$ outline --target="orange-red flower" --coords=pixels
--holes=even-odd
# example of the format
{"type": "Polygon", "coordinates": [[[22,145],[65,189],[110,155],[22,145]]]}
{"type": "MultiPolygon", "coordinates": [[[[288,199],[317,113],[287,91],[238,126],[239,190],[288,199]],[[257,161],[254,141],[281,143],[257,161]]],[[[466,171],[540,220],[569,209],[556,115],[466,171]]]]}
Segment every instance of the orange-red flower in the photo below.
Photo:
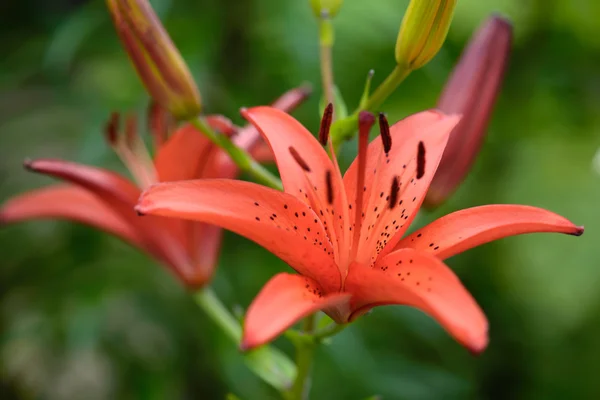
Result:
{"type": "MultiPolygon", "coordinates": [[[[213,274],[221,241],[221,229],[208,224],[157,217],[139,218],[133,209],[143,189],[154,183],[189,179],[224,178],[233,178],[237,176],[238,168],[227,155],[214,145],[200,132],[190,125],[184,125],[170,135],[169,119],[165,112],[155,108],[150,114],[150,124],[155,146],[155,154],[152,160],[137,131],[134,117],[128,119],[124,131],[119,130],[118,115],[114,114],[106,129],[107,139],[137,181],[137,185],[120,175],[108,170],[56,159],[42,159],[26,162],[25,166],[30,170],[65,180],[67,184],[56,185],[28,192],[8,200],[0,209],[0,223],[5,224],[34,219],[67,219],[87,224],[115,235],[149,254],[168,267],[188,286],[197,287],[206,283],[213,274]]],[[[264,157],[269,155],[260,149],[262,141],[256,129],[251,126],[239,129],[223,116],[208,116],[207,123],[227,135],[235,135],[232,140],[240,146],[250,151],[260,151],[264,157]]],[[[290,111],[307,97],[308,91],[300,87],[285,94],[272,105],[290,111]]]]}
{"type": "MultiPolygon", "coordinates": [[[[300,319],[321,309],[338,323],[348,323],[377,305],[398,304],[414,306],[429,314],[461,343],[476,353],[483,350],[488,342],[486,318],[472,297],[442,260],[475,246],[507,236],[533,232],[557,232],[579,235],[584,231],[563,217],[542,209],[518,205],[490,205],[463,210],[446,216],[404,238],[404,235],[422,203],[452,130],[459,121],[458,116],[448,116],[436,111],[426,111],[410,116],[389,128],[384,116],[379,116],[382,139],[368,143],[368,133],[375,120],[370,113],[361,113],[359,120],[359,155],[343,177],[336,162],[301,124],[285,113],[268,107],[259,107],[243,111],[243,115],[257,127],[273,150],[285,190],[281,192],[253,183],[220,179],[166,183],[153,186],[143,194],[136,208],[140,213],[189,219],[221,226],[255,241],[288,263],[298,274],[280,273],[270,280],[249,307],[245,321],[242,348],[251,348],[268,342],[300,319]]],[[[327,143],[331,112],[329,106],[321,124],[320,143],[327,143]]]]}

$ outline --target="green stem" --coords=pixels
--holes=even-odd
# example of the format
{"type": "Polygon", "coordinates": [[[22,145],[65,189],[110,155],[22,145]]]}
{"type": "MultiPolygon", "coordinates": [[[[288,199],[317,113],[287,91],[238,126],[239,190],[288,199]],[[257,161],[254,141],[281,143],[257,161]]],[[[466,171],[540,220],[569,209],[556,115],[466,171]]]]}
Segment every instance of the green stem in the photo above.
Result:
{"type": "Polygon", "coordinates": [[[241,339],[242,331],[238,322],[209,287],[205,287],[194,294],[194,298],[196,302],[206,313],[226,334],[234,343],[239,343],[241,339]]]}
{"type": "Polygon", "coordinates": [[[201,117],[196,117],[187,121],[198,129],[211,141],[226,152],[241,170],[249,174],[260,183],[278,190],[282,190],[282,185],[280,179],[275,176],[260,164],[254,160],[248,152],[238,147],[225,135],[217,133],[209,127],[201,117]]]}
{"type": "MultiPolygon", "coordinates": [[[[410,73],[410,69],[397,65],[394,69],[382,83],[377,88],[373,94],[369,97],[363,109],[374,113],[383,103],[396,89],[399,85],[410,73]]],[[[356,114],[361,110],[356,110],[355,113],[356,114]]]]}
{"type": "Polygon", "coordinates": [[[296,362],[297,374],[292,387],[290,391],[284,394],[287,400],[307,400],[310,389],[310,373],[316,348],[318,342],[311,336],[314,329],[315,314],[305,317],[303,331],[306,336],[302,338],[296,344],[296,362]]]}
{"type": "Polygon", "coordinates": [[[332,323],[331,325],[326,327],[326,328],[319,331],[315,332],[314,336],[315,340],[320,341],[329,337],[335,335],[340,332],[348,326],[348,324],[342,324],[332,323]]]}
{"type": "Polygon", "coordinates": [[[322,83],[324,95],[327,104],[330,103],[334,104],[334,83],[332,63],[332,50],[334,39],[334,34],[332,22],[328,14],[323,14],[319,21],[319,28],[320,62],[322,83]]]}
{"type": "MultiPolygon", "coordinates": [[[[297,375],[296,368],[291,360],[283,353],[271,346],[266,345],[254,350],[250,351],[243,354],[244,360],[249,369],[260,378],[278,390],[282,393],[287,393],[292,385],[294,380],[297,375]]],[[[239,345],[242,337],[242,330],[240,325],[236,319],[221,302],[210,288],[206,287],[201,289],[194,294],[194,298],[196,302],[219,327],[234,344],[239,345]]]]}
{"type": "Polygon", "coordinates": [[[377,88],[373,94],[359,107],[354,112],[354,113],[345,119],[336,121],[332,127],[332,138],[335,148],[338,148],[340,143],[344,140],[349,140],[357,130],[358,115],[360,111],[366,110],[374,113],[396,89],[398,86],[411,72],[408,68],[397,65],[394,69],[382,83],[377,88]]]}

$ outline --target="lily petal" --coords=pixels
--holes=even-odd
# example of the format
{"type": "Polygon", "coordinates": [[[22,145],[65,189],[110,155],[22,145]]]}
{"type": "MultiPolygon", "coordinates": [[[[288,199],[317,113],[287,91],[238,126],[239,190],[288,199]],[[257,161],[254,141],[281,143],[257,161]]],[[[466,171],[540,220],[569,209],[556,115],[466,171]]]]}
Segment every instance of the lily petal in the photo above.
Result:
{"type": "Polygon", "coordinates": [[[376,306],[394,304],[411,306],[419,309],[435,319],[459,342],[475,353],[483,351],[488,342],[488,324],[485,316],[475,301],[452,271],[439,259],[426,253],[411,249],[403,249],[391,253],[377,261],[374,267],[360,268],[351,268],[346,283],[346,291],[353,293],[351,320],[376,306]]]}
{"type": "Polygon", "coordinates": [[[31,191],[9,199],[0,209],[0,224],[7,224],[36,219],[64,219],[79,222],[94,227],[112,234],[137,247],[147,251],[145,244],[136,229],[95,196],[84,189],[72,186],[56,185],[31,191]]]}
{"type": "MultiPolygon", "coordinates": [[[[420,207],[444,150],[450,133],[459,121],[459,117],[446,115],[434,110],[421,112],[410,116],[394,124],[390,129],[392,144],[389,154],[385,155],[381,139],[374,139],[368,147],[365,187],[357,190],[362,190],[365,197],[364,206],[364,218],[362,225],[357,261],[364,263],[373,263],[380,252],[389,252],[406,231],[420,207]],[[418,176],[417,159],[421,142],[424,149],[424,162],[422,176],[418,176]],[[398,180],[398,192],[396,196],[391,195],[394,177],[398,180]],[[389,202],[395,198],[393,206],[389,202]]],[[[344,183],[351,203],[356,197],[357,170],[358,164],[356,159],[344,175],[344,183]]]]}
{"type": "MultiPolygon", "coordinates": [[[[234,178],[238,171],[237,165],[230,161],[222,166],[216,165],[222,151],[194,127],[188,124],[178,129],[158,151],[154,161],[160,182],[168,182],[201,178],[208,178],[223,177],[234,178]]],[[[200,275],[197,280],[206,280],[211,276],[216,265],[222,234],[218,228],[204,224],[190,221],[172,220],[172,224],[180,224],[186,234],[188,251],[195,261],[195,273],[200,275]]],[[[213,126],[216,122],[207,118],[207,122],[213,126]]]]}
{"type": "Polygon", "coordinates": [[[151,187],[143,193],[136,208],[139,213],[195,220],[215,225],[228,229],[254,241],[282,259],[301,274],[319,281],[325,290],[331,291],[340,289],[340,275],[333,259],[333,249],[327,239],[325,230],[315,214],[309,207],[292,195],[248,182],[223,179],[210,179],[157,184],[151,187]]]}
{"type": "Polygon", "coordinates": [[[182,245],[186,241],[180,229],[181,225],[176,225],[171,221],[152,218],[145,220],[138,218],[133,209],[140,192],[132,183],[119,175],[110,171],[85,165],[53,159],[40,159],[33,161],[27,161],[26,166],[29,170],[62,179],[85,189],[94,194],[132,226],[136,228],[145,245],[154,256],[163,261],[168,265],[173,266],[178,274],[185,276],[190,272],[185,270],[189,266],[189,261],[182,245]]]}
{"type": "Polygon", "coordinates": [[[160,182],[177,181],[198,178],[210,151],[214,147],[208,138],[191,125],[185,125],[180,128],[170,137],[166,143],[159,148],[154,161],[160,182]]]}
{"type": "Polygon", "coordinates": [[[407,248],[412,248],[431,253],[440,259],[445,259],[474,247],[505,237],[538,232],[550,232],[563,233],[578,236],[582,234],[585,229],[581,226],[577,226],[562,216],[540,208],[521,205],[487,205],[461,210],[447,215],[416,231],[402,240],[397,244],[396,249],[407,248]]]}
{"type": "Polygon", "coordinates": [[[338,256],[338,242],[343,234],[343,215],[339,215],[347,211],[347,205],[342,194],[343,184],[335,166],[321,145],[309,131],[290,115],[280,110],[270,107],[255,107],[242,111],[242,115],[257,128],[273,152],[281,177],[285,192],[298,197],[313,209],[328,228],[328,233],[338,256]],[[302,160],[299,164],[298,156],[302,160]],[[338,215],[334,214],[337,209],[338,215]]]}
{"type": "Polygon", "coordinates": [[[325,295],[322,287],[315,281],[309,278],[294,274],[280,273],[271,279],[263,288],[251,304],[246,315],[241,345],[242,349],[247,350],[264,344],[272,340],[302,318],[307,316],[317,311],[342,305],[348,302],[350,295],[346,293],[336,293],[325,295]]]}
{"type": "MultiPolygon", "coordinates": [[[[239,130],[233,140],[237,146],[249,151],[257,161],[273,161],[273,155],[269,147],[261,139],[260,133],[253,125],[248,125],[239,130]]],[[[287,113],[291,112],[307,99],[313,89],[308,85],[303,85],[292,89],[284,93],[270,105],[274,108],[279,109],[287,113]]]]}
{"type": "Polygon", "coordinates": [[[191,228],[190,233],[192,246],[191,253],[191,258],[194,260],[196,279],[200,283],[205,283],[210,280],[218,263],[218,259],[222,241],[223,231],[220,227],[203,223],[188,221],[183,221],[191,224],[191,228]]]}

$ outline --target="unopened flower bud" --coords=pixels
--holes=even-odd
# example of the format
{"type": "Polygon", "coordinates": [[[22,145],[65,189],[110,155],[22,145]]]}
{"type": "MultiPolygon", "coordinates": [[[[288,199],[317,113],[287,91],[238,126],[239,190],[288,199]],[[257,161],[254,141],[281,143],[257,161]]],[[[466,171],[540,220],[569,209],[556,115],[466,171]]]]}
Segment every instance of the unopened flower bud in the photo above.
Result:
{"type": "Polygon", "coordinates": [[[201,107],[201,98],[196,85],[185,62],[147,0],[107,0],[108,7],[118,34],[134,66],[144,85],[150,94],[160,105],[179,118],[185,119],[199,114],[201,107]]]}
{"type": "Polygon", "coordinates": [[[411,0],[402,22],[397,39],[395,51],[395,57],[398,64],[410,70],[416,70],[430,61],[439,51],[446,38],[457,0],[411,0]]]}
{"type": "Polygon", "coordinates": [[[498,16],[492,16],[483,24],[467,46],[447,83],[436,107],[445,113],[454,114],[462,114],[461,120],[451,133],[448,143],[425,200],[425,205],[431,208],[440,205],[453,193],[468,173],[480,149],[503,78],[508,62],[512,38],[512,27],[508,21],[498,16]]]}
{"type": "Polygon", "coordinates": [[[338,12],[344,0],[310,0],[310,4],[316,17],[319,18],[323,15],[324,11],[330,17],[334,17],[338,12]]]}

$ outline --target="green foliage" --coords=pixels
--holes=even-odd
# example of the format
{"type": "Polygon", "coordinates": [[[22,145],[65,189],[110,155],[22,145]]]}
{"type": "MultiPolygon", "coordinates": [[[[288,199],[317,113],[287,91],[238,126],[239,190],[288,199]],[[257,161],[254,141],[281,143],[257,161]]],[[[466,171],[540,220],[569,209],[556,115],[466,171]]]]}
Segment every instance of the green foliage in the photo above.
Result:
{"type": "MultiPolygon", "coordinates": [[[[421,215],[420,224],[460,208],[489,203],[520,203],[546,207],[588,227],[582,238],[543,234],[506,239],[467,252],[449,261],[490,319],[490,347],[480,358],[472,357],[429,318],[419,312],[399,307],[379,309],[360,319],[318,350],[312,389],[314,399],[359,399],[378,394],[383,399],[548,398],[599,398],[600,340],[600,277],[598,244],[600,178],[591,168],[600,130],[598,83],[600,26],[597,22],[598,6],[584,1],[459,0],[446,45],[428,65],[411,75],[383,107],[391,122],[436,103],[437,96],[469,35],[490,12],[499,11],[515,21],[516,42],[505,84],[484,148],[471,175],[450,201],[433,215],[421,215]]],[[[164,269],[119,241],[87,228],[63,222],[32,222],[0,229],[0,398],[103,399],[227,398],[227,389],[244,399],[271,399],[276,395],[246,369],[237,349],[201,314],[189,296],[164,269]]],[[[0,70],[0,201],[28,189],[48,184],[50,180],[25,172],[20,166],[24,157],[59,157],[122,170],[102,139],[101,127],[111,110],[143,110],[148,99],[119,44],[103,2],[50,2],[26,0],[11,3],[2,15],[11,17],[2,25],[3,60],[0,70]]],[[[318,30],[308,1],[159,0],[153,2],[196,78],[208,111],[223,113],[240,123],[238,107],[267,103],[285,90],[306,81],[319,88],[318,30]]],[[[395,37],[407,0],[346,1],[333,23],[337,31],[334,58],[335,81],[351,108],[361,97],[367,72],[375,68],[374,87],[393,69],[395,37]]],[[[214,288],[229,306],[246,306],[271,274],[289,269],[272,255],[236,235],[227,234],[214,288]]],[[[320,118],[317,114],[320,91],[294,114],[316,132],[320,118]]],[[[351,141],[344,149],[346,163],[354,153],[351,141]]],[[[284,339],[276,343],[289,350],[284,339]]]]}

